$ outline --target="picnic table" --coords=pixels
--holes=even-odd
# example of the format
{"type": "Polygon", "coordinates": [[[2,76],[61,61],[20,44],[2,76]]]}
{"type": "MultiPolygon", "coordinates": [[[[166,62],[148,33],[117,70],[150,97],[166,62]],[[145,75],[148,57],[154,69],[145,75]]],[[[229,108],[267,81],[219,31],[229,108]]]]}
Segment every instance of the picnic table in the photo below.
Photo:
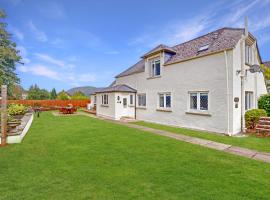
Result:
{"type": "Polygon", "coordinates": [[[59,111],[61,112],[59,113],[66,114],[74,114],[77,110],[77,108],[75,107],[61,107],[59,111]]]}

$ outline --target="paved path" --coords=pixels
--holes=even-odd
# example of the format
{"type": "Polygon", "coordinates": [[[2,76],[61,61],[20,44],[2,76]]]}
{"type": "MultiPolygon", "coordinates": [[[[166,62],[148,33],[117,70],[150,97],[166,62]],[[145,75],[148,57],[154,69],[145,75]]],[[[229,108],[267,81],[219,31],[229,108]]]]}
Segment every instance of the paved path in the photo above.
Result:
{"type": "Polygon", "coordinates": [[[84,113],[81,114],[97,118],[126,126],[144,131],[150,132],[155,134],[164,136],[178,140],[198,145],[213,149],[224,152],[244,157],[262,161],[269,163],[270,163],[270,153],[260,152],[253,150],[245,148],[234,146],[209,140],[193,137],[161,130],[151,128],[134,124],[129,123],[124,121],[117,121],[98,117],[84,113]]]}

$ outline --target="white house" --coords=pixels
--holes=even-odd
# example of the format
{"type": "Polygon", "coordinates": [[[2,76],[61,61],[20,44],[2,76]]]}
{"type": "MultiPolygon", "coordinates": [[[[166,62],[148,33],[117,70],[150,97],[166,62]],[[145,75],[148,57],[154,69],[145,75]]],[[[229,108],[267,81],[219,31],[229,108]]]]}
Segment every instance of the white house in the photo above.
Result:
{"type": "Polygon", "coordinates": [[[237,28],[223,28],[184,43],[171,47],[163,45],[158,46],[141,57],[137,63],[115,77],[116,78],[113,86],[99,90],[96,95],[92,95],[93,104],[96,103],[96,111],[97,115],[117,120],[126,117],[157,123],[210,131],[231,135],[236,134],[244,130],[244,114],[247,109],[257,108],[257,99],[267,92],[264,79],[263,73],[259,72],[258,67],[262,62],[255,37],[245,29],[237,28]]]}

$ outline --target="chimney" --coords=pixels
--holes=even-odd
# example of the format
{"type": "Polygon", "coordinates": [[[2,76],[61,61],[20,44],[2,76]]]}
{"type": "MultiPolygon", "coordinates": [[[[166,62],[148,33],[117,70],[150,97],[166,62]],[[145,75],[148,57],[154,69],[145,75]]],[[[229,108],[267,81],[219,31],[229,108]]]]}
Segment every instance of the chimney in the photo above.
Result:
{"type": "Polygon", "coordinates": [[[247,38],[248,34],[248,17],[246,15],[245,20],[245,35],[247,38]]]}

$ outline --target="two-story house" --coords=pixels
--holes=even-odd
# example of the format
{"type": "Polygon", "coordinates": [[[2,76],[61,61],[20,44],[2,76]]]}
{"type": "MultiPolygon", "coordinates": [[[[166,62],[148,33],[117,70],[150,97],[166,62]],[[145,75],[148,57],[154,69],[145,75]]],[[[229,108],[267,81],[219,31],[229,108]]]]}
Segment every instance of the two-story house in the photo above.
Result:
{"type": "Polygon", "coordinates": [[[137,63],[115,77],[115,81],[112,86],[99,90],[92,97],[92,102],[96,104],[96,111],[97,115],[117,120],[126,117],[157,123],[210,131],[232,135],[241,132],[244,128],[244,115],[245,111],[257,107],[257,100],[261,95],[266,93],[266,88],[263,73],[259,72],[254,65],[260,65],[262,62],[255,37],[245,29],[237,28],[223,28],[184,43],[171,47],[164,45],[160,45],[143,55],[137,63]]]}

